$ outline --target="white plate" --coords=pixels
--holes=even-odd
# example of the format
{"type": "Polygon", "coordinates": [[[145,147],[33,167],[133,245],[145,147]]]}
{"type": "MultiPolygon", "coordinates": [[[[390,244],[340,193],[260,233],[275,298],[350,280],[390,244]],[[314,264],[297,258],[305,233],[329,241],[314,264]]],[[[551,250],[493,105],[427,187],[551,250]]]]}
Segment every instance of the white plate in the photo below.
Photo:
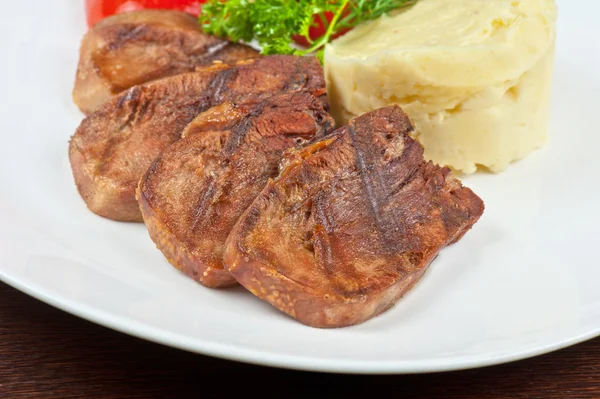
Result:
{"type": "Polygon", "coordinates": [[[0,120],[3,142],[0,151],[0,279],[52,305],[117,330],[182,349],[236,360],[298,369],[370,373],[400,373],[439,371],[490,365],[540,354],[600,335],[600,160],[600,122],[599,3],[586,1],[560,1],[559,34],[550,144],[500,175],[481,174],[464,179],[487,203],[485,216],[461,242],[443,251],[421,282],[390,311],[362,325],[346,329],[320,330],[303,326],[240,289],[214,291],[198,285],[172,268],[154,247],[143,225],[112,222],[89,213],[76,191],[67,159],[67,142],[82,117],[70,99],[80,37],[84,31],[84,16],[79,1],[54,1],[4,3],[0,37],[3,59],[1,63],[0,120]]]}

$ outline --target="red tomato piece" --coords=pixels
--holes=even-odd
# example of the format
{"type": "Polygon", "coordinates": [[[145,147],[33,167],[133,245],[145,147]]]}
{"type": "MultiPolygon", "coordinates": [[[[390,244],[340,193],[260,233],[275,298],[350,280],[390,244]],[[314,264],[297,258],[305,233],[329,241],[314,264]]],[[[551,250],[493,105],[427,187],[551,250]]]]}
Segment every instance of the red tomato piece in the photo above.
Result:
{"type": "Polygon", "coordinates": [[[172,9],[187,12],[196,16],[200,15],[201,5],[207,0],[85,0],[85,6],[86,10],[87,22],[90,27],[102,19],[118,13],[143,9],[172,9]]]}

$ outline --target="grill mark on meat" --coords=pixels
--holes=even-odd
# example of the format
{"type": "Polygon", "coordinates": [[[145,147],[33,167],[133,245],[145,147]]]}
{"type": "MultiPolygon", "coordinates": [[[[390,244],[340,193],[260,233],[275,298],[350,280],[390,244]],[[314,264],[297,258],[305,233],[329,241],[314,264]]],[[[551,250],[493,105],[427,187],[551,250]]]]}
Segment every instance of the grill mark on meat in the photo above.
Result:
{"type": "MultiPolygon", "coordinates": [[[[172,40],[172,36],[166,36],[155,29],[153,25],[155,22],[150,23],[132,24],[127,23],[118,26],[109,33],[110,40],[107,40],[108,45],[102,49],[104,53],[117,50],[133,42],[142,40],[151,44],[161,44],[166,45],[168,40],[172,40]]],[[[221,39],[214,36],[202,35],[202,40],[198,40],[199,48],[196,50],[202,52],[196,55],[192,54],[190,60],[194,59],[199,60],[209,58],[213,55],[234,43],[221,39]]],[[[188,38],[184,32],[175,37],[180,48],[184,47],[188,38]]],[[[187,62],[186,65],[191,66],[192,62],[187,62]]]]}
{"type": "Polygon", "coordinates": [[[334,273],[333,258],[333,249],[331,243],[329,234],[327,234],[326,229],[322,224],[318,224],[313,228],[312,241],[312,248],[317,265],[319,265],[325,274],[330,276],[334,273]]]}
{"type": "Polygon", "coordinates": [[[356,284],[350,283],[352,279],[359,277],[358,271],[350,265],[343,269],[336,268],[336,264],[341,263],[345,264],[345,257],[343,253],[343,249],[337,248],[339,244],[335,222],[330,216],[330,206],[327,202],[327,197],[331,197],[330,187],[325,187],[320,185],[318,192],[309,200],[312,204],[311,212],[315,223],[311,235],[315,260],[320,267],[329,277],[341,292],[350,292],[356,288],[356,284]],[[352,288],[347,287],[351,284],[352,288]]]}
{"type": "MultiPolygon", "coordinates": [[[[118,107],[122,109],[125,114],[124,119],[119,126],[119,130],[123,131],[130,127],[135,121],[139,111],[140,101],[141,94],[142,90],[140,87],[136,86],[128,90],[126,96],[119,102],[118,107]]],[[[143,107],[144,109],[147,105],[143,107]]]]}
{"type": "Polygon", "coordinates": [[[382,174],[379,168],[373,167],[372,163],[367,159],[368,155],[368,151],[362,151],[361,143],[357,142],[357,131],[351,123],[348,127],[349,135],[351,139],[351,145],[354,151],[356,166],[363,185],[365,189],[366,197],[370,212],[374,220],[379,235],[388,248],[390,252],[397,250],[388,233],[392,231],[396,234],[402,234],[403,230],[398,222],[399,216],[396,214],[394,206],[390,208],[391,214],[384,217],[380,212],[381,206],[390,196],[385,184],[382,174]]]}
{"type": "Polygon", "coordinates": [[[129,89],[124,96],[121,96],[118,101],[116,107],[117,109],[121,109],[123,108],[130,102],[138,99],[140,95],[142,88],[137,86],[136,86],[129,89]]]}
{"type": "Polygon", "coordinates": [[[136,109],[135,116],[133,120],[133,123],[140,123],[148,113],[148,112],[151,108],[150,107],[151,103],[147,101],[142,101],[137,104],[136,109]]]}
{"type": "Polygon", "coordinates": [[[220,193],[220,189],[216,184],[216,179],[210,176],[208,186],[199,200],[197,205],[195,207],[195,213],[193,219],[192,226],[192,230],[195,231],[204,226],[209,219],[209,216],[211,212],[211,204],[213,204],[218,197],[220,193]]]}
{"type": "Polygon", "coordinates": [[[308,78],[306,75],[302,76],[298,76],[301,71],[306,67],[301,63],[299,63],[295,65],[294,76],[298,77],[298,79],[294,81],[288,82],[285,87],[285,90],[297,90],[305,87],[308,80],[308,78]]]}
{"type": "Polygon", "coordinates": [[[113,40],[108,41],[108,45],[104,48],[105,52],[117,50],[125,45],[132,40],[151,33],[148,28],[147,24],[136,25],[128,24],[120,26],[112,33],[111,37],[113,40]]]}
{"type": "Polygon", "coordinates": [[[211,94],[212,101],[210,102],[214,105],[219,104],[223,102],[222,95],[227,89],[228,84],[235,78],[238,72],[237,69],[232,68],[224,71],[224,72],[219,74],[216,79],[211,82],[210,87],[212,95],[211,94]]]}
{"type": "MultiPolygon", "coordinates": [[[[129,127],[134,124],[141,109],[144,110],[147,108],[147,104],[140,107],[140,100],[142,93],[142,88],[136,86],[129,89],[124,97],[119,101],[118,106],[119,110],[124,114],[120,120],[114,122],[119,124],[117,130],[121,133],[110,136],[106,144],[102,149],[99,159],[104,160],[111,160],[115,155],[119,145],[127,139],[130,133],[129,127]]],[[[110,162],[100,162],[96,164],[95,173],[101,175],[111,168],[110,162]]],[[[132,162],[128,160],[125,162],[129,163],[132,162]]],[[[129,159],[126,155],[124,158],[129,159]]]]}
{"type": "Polygon", "coordinates": [[[243,119],[236,128],[232,130],[232,134],[228,139],[223,150],[223,154],[226,156],[231,156],[239,147],[244,141],[249,128],[252,126],[250,118],[258,116],[258,111],[252,111],[248,116],[248,118],[243,119]]]}
{"type": "Polygon", "coordinates": [[[332,275],[334,272],[334,252],[331,241],[335,228],[327,213],[327,205],[322,191],[312,199],[312,212],[315,224],[313,228],[312,239],[315,259],[317,263],[327,275],[332,275]]]}
{"type": "MultiPolygon", "coordinates": [[[[401,194],[413,181],[418,175],[418,173],[421,169],[420,164],[415,162],[411,162],[411,158],[417,154],[421,157],[422,151],[420,146],[414,142],[405,143],[403,140],[402,142],[396,144],[396,148],[392,151],[387,150],[384,154],[384,159],[387,163],[389,161],[388,157],[397,150],[398,146],[402,146],[402,151],[399,157],[397,154],[393,157],[392,162],[389,164],[391,168],[395,168],[400,170],[400,179],[399,179],[391,185],[392,189],[388,198],[388,202],[393,201],[395,197],[401,194]],[[418,147],[415,152],[415,146],[419,146],[418,147]]],[[[412,129],[406,132],[408,134],[412,129]]]]}

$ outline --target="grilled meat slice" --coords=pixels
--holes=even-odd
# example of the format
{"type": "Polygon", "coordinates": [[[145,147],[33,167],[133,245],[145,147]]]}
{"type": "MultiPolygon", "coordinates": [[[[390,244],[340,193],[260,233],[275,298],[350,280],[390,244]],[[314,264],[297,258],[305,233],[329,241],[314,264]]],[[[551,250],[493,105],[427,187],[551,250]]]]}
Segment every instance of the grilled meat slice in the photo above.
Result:
{"type": "Polygon", "coordinates": [[[194,71],[198,67],[209,65],[218,60],[231,64],[240,60],[257,57],[259,53],[250,47],[230,42],[204,33],[195,18],[183,12],[160,10],[143,10],[120,14],[104,19],[89,30],[82,40],[80,51],[80,57],[73,94],[74,101],[84,113],[89,114],[97,109],[114,95],[134,86],[153,80],[186,72],[194,71]]]}
{"type": "Polygon", "coordinates": [[[207,68],[193,73],[182,74],[134,87],[121,94],[83,120],[70,142],[69,153],[72,168],[78,189],[90,210],[107,218],[124,221],[143,221],[135,195],[135,190],[140,179],[152,162],[164,148],[180,138],[183,130],[198,114],[224,102],[233,101],[239,104],[254,104],[279,93],[323,89],[325,85],[321,66],[315,57],[269,56],[262,57],[232,66],[221,65],[207,68]]]}
{"type": "Polygon", "coordinates": [[[478,219],[485,208],[481,199],[451,175],[449,170],[423,161],[423,148],[407,134],[414,129],[407,117],[398,106],[384,108],[359,117],[320,141],[289,154],[279,177],[270,182],[238,221],[228,238],[224,254],[225,265],[234,277],[255,295],[305,324],[317,327],[342,327],[360,323],[388,309],[419,280],[430,263],[443,247],[460,239],[478,219]]]}
{"type": "Polygon", "coordinates": [[[195,122],[195,126],[216,127],[217,131],[201,129],[169,146],[154,162],[140,181],[138,192],[140,207],[151,237],[157,246],[174,266],[206,286],[219,287],[235,284],[235,279],[224,269],[222,259],[224,243],[231,229],[239,217],[263,188],[269,179],[278,175],[278,166],[284,151],[312,139],[321,137],[333,129],[334,121],[324,109],[322,100],[307,92],[279,95],[266,100],[254,108],[247,116],[239,118],[235,106],[231,104],[220,105],[216,112],[205,112],[195,122]],[[206,124],[200,121],[201,117],[205,118],[206,124]],[[231,109],[231,114],[223,112],[231,109]],[[231,121],[238,121],[232,126],[231,121]]]}

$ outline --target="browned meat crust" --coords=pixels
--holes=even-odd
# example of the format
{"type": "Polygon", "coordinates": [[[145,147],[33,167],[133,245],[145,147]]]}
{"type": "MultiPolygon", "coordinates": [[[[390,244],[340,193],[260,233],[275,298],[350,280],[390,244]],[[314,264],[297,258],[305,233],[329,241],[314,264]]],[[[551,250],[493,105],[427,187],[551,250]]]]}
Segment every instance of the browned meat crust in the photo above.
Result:
{"type": "Polygon", "coordinates": [[[84,113],[89,114],[97,109],[114,95],[134,86],[153,80],[186,72],[194,71],[197,67],[209,65],[218,60],[228,63],[234,63],[240,60],[258,57],[258,52],[248,46],[232,43],[203,33],[195,18],[183,12],[160,10],[144,10],[120,14],[104,19],[89,30],[82,40],[80,51],[80,57],[73,94],[74,101],[84,113]]]}
{"type": "MultiPolygon", "coordinates": [[[[220,287],[235,284],[235,280],[224,268],[222,260],[224,243],[231,229],[239,217],[263,188],[269,179],[277,176],[279,162],[284,151],[312,139],[321,137],[333,129],[334,121],[324,109],[322,100],[307,92],[275,96],[258,105],[246,116],[240,119],[234,110],[231,114],[237,123],[231,128],[228,114],[222,109],[235,110],[235,106],[228,104],[219,106],[219,112],[207,112],[202,115],[209,121],[205,126],[219,128],[225,126],[224,130],[199,130],[168,147],[153,163],[140,182],[138,196],[143,216],[151,237],[170,263],[199,282],[210,287],[220,287]]],[[[197,117],[196,126],[202,125],[197,117]]]]}
{"type": "Polygon", "coordinates": [[[484,209],[481,199],[451,175],[449,170],[424,161],[422,147],[407,135],[413,128],[407,116],[397,107],[388,107],[361,116],[317,143],[291,153],[280,176],[269,183],[236,224],[229,236],[224,253],[224,262],[234,277],[255,295],[303,323],[317,327],[341,327],[360,323],[388,309],[419,280],[429,264],[443,247],[458,240],[478,220],[484,209]]]}
{"type": "Polygon", "coordinates": [[[279,93],[323,89],[325,85],[320,64],[314,57],[269,56],[243,62],[234,66],[221,65],[204,69],[197,72],[182,74],[134,87],[119,95],[83,120],[70,142],[69,154],[77,188],[90,210],[107,218],[124,221],[143,221],[135,195],[135,190],[140,179],[152,162],[164,148],[181,137],[182,131],[198,114],[224,102],[231,101],[241,104],[253,104],[279,93]]]}

